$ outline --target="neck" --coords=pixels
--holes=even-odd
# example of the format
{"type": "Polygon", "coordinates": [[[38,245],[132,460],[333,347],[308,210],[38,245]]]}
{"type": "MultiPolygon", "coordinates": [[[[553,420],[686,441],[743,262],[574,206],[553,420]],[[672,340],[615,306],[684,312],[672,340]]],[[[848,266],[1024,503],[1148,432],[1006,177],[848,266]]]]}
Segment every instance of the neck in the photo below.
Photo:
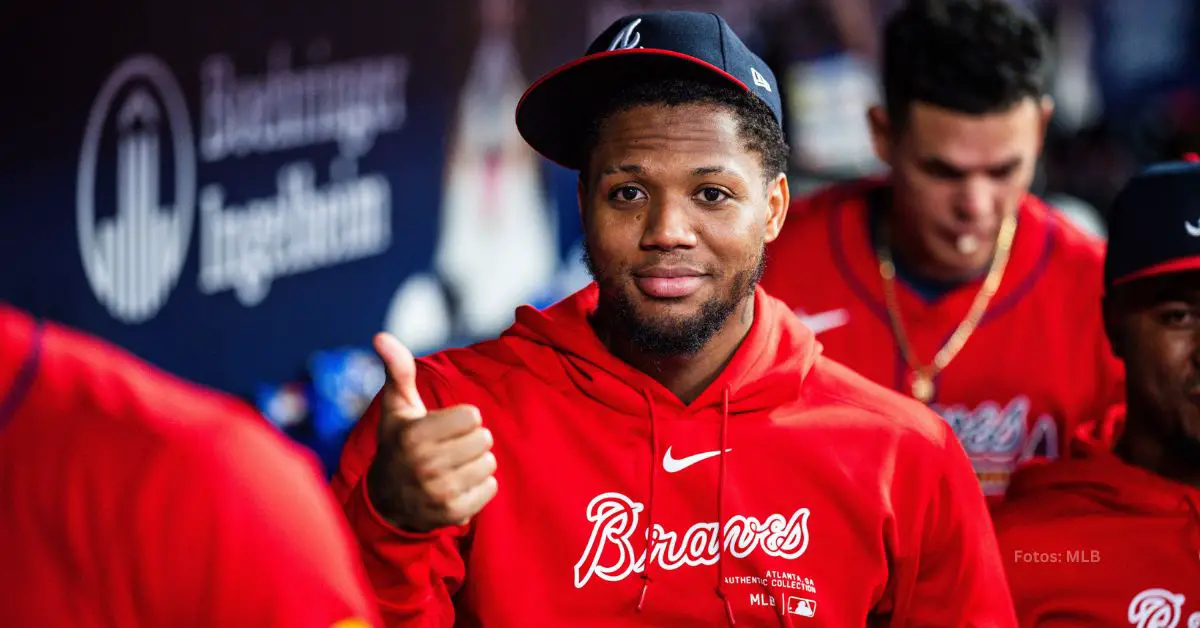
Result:
{"type": "Polygon", "coordinates": [[[748,334],[753,322],[755,298],[751,293],[704,347],[694,354],[675,356],[665,356],[647,353],[634,345],[628,337],[614,333],[606,322],[600,322],[602,329],[600,335],[610,352],[627,363],[655,379],[686,404],[690,404],[718,377],[748,334]]]}
{"type": "Polygon", "coordinates": [[[1200,460],[1197,456],[1196,445],[1189,440],[1185,443],[1174,438],[1154,433],[1144,426],[1154,425],[1154,417],[1149,415],[1147,411],[1140,411],[1131,404],[1127,409],[1125,423],[1120,437],[1114,447],[1114,453],[1128,464],[1146,469],[1165,478],[1200,490],[1200,460]]]}

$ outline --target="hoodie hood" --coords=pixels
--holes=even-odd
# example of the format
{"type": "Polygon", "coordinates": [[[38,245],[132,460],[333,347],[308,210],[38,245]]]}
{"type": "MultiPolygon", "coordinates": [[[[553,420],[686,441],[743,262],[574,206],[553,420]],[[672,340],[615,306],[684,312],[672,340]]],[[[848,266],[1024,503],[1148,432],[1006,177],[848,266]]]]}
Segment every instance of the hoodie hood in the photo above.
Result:
{"type": "Polygon", "coordinates": [[[593,284],[542,311],[527,306],[517,310],[515,324],[503,335],[522,339],[552,349],[559,357],[555,364],[540,360],[526,360],[527,367],[548,377],[559,374],[569,379],[583,394],[623,414],[645,415],[647,403],[681,412],[720,407],[727,399],[729,415],[749,414],[775,408],[799,397],[802,383],[822,350],[811,331],[800,322],[786,305],[756,287],[753,320],[750,331],[718,378],[691,404],[686,405],[658,381],[614,356],[600,340],[589,321],[597,306],[599,289],[593,284]]]}
{"type": "Polygon", "coordinates": [[[1125,417],[1125,406],[1122,402],[1112,406],[1106,414],[1100,419],[1083,423],[1076,429],[1070,450],[1072,456],[1087,457],[1090,452],[1097,450],[1111,450],[1119,438],[1123,429],[1125,417]]]}
{"type": "Polygon", "coordinates": [[[1146,521],[1167,519],[1184,522],[1180,542],[1193,550],[1193,555],[1200,556],[1200,490],[1163,477],[1145,469],[1128,464],[1112,453],[1109,438],[1118,433],[1123,422],[1123,414],[1115,409],[1093,427],[1098,438],[1076,440],[1071,447],[1075,458],[1024,468],[1015,473],[1006,496],[1006,505],[1019,511],[1027,504],[1030,509],[1044,511],[1048,509],[1083,514],[1118,515],[1122,518],[1139,518],[1146,521]]]}
{"type": "Polygon", "coordinates": [[[1085,500],[1110,511],[1131,514],[1152,515],[1186,513],[1195,519],[1196,526],[1200,529],[1200,491],[1184,484],[1167,479],[1145,469],[1128,464],[1112,453],[1109,439],[1114,429],[1118,430],[1124,415],[1110,414],[1104,421],[1092,425],[1100,436],[1094,440],[1076,439],[1072,446],[1073,458],[1056,462],[1028,467],[1016,472],[1005,499],[1014,500],[1036,496],[1044,498],[1057,494],[1085,500]]]}

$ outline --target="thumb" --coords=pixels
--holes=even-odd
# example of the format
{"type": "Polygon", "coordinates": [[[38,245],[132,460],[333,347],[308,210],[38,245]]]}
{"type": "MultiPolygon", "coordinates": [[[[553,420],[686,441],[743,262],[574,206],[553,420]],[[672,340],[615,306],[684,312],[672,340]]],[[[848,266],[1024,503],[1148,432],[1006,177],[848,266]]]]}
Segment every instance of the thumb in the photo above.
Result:
{"type": "Polygon", "coordinates": [[[386,379],[382,392],[381,409],[384,416],[396,416],[403,419],[413,420],[424,417],[427,413],[418,391],[416,383],[416,366],[414,356],[400,341],[390,334],[381,332],[375,336],[373,344],[385,367],[386,379]]]}

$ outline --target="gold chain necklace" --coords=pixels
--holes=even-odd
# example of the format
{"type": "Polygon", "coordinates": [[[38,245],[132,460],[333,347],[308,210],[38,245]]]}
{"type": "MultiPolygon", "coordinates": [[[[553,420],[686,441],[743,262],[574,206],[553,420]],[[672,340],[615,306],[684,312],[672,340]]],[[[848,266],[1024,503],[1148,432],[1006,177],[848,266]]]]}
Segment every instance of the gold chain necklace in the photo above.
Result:
{"type": "MultiPolygon", "coordinates": [[[[968,312],[945,344],[936,354],[932,363],[923,366],[918,360],[905,332],[896,295],[895,282],[896,272],[890,249],[886,244],[881,244],[877,251],[888,311],[895,336],[905,359],[912,371],[910,384],[912,395],[923,403],[929,403],[934,395],[934,379],[957,355],[978,326],[990,302],[1000,285],[1009,259],[1016,228],[1015,211],[1003,220],[997,240],[996,250],[983,283],[968,312]]],[[[887,241],[886,232],[880,241],[887,241]]]]}

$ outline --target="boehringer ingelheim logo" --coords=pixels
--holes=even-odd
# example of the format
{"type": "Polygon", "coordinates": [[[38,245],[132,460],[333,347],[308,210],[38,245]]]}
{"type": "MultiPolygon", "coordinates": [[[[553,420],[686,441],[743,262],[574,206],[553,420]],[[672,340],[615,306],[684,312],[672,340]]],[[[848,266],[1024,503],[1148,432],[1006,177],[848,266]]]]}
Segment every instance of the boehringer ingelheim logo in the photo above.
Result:
{"type": "Polygon", "coordinates": [[[138,56],[121,63],[104,83],[90,111],[80,153],[76,202],[78,243],[85,274],[92,291],[113,317],[127,324],[149,321],[162,307],[178,282],[186,259],[195,217],[197,174],[194,140],[189,115],[181,88],[166,65],[154,56],[138,56]],[[115,129],[117,133],[115,215],[97,218],[97,166],[105,132],[115,129]],[[171,202],[165,202],[160,187],[164,175],[162,162],[164,138],[170,145],[174,178],[171,202]]]}

